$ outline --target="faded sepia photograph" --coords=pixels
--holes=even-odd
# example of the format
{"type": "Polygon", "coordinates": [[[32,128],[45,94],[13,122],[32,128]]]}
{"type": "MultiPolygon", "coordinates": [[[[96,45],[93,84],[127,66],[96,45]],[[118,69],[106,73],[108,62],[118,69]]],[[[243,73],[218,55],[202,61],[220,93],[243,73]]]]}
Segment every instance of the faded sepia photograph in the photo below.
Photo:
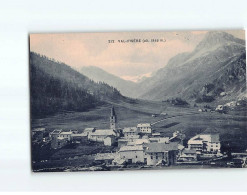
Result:
{"type": "Polygon", "coordinates": [[[119,32],[109,33],[35,33],[29,35],[30,51],[29,55],[30,85],[31,163],[33,172],[114,171],[137,170],[194,169],[237,168],[247,168],[247,105],[246,82],[246,47],[244,30],[216,31],[119,32]]]}

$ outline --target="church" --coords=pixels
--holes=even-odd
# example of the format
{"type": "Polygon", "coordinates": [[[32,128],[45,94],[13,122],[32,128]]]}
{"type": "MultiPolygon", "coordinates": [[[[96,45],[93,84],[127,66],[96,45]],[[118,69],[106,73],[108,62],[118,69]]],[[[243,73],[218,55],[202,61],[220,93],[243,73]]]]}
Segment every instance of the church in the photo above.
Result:
{"type": "Polygon", "coordinates": [[[117,128],[117,118],[114,107],[112,105],[110,117],[110,122],[109,129],[97,129],[94,131],[89,133],[88,135],[88,139],[92,141],[103,142],[104,142],[105,145],[112,145],[113,141],[114,143],[115,138],[120,136],[120,135],[116,128],[117,128]]]}

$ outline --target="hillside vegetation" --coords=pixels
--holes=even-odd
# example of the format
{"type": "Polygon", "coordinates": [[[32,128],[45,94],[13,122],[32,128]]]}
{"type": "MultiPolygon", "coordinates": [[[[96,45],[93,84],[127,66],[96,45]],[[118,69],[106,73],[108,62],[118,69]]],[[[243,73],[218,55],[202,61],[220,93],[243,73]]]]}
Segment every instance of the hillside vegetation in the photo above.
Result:
{"type": "Polygon", "coordinates": [[[30,55],[30,87],[31,111],[32,117],[37,117],[55,113],[59,111],[85,111],[89,109],[105,103],[105,101],[116,101],[120,100],[124,98],[118,90],[102,82],[96,83],[86,77],[63,63],[57,62],[48,58],[44,56],[41,56],[35,53],[31,52],[30,55]]]}

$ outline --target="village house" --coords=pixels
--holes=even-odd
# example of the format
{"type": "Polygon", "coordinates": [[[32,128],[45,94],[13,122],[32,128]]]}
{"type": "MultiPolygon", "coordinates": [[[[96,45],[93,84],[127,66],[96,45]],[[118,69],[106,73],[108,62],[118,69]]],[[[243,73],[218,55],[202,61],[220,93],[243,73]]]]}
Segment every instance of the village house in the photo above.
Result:
{"type": "Polygon", "coordinates": [[[51,148],[56,149],[58,147],[58,143],[56,142],[58,142],[57,139],[62,131],[61,129],[56,129],[50,133],[49,136],[51,140],[51,148]]]}
{"type": "Polygon", "coordinates": [[[139,139],[134,139],[128,142],[127,145],[138,146],[136,145],[141,145],[145,144],[150,143],[149,139],[147,138],[141,138],[139,139]]]}
{"type": "Polygon", "coordinates": [[[32,132],[32,136],[33,140],[35,140],[39,142],[42,142],[44,137],[45,129],[46,128],[35,128],[37,129],[33,129],[32,132]]]}
{"type": "Polygon", "coordinates": [[[112,162],[113,165],[124,165],[126,161],[120,157],[119,153],[118,153],[112,162]]]}
{"type": "Polygon", "coordinates": [[[120,158],[124,160],[128,163],[133,164],[131,163],[136,163],[141,162],[139,163],[144,163],[144,150],[142,146],[143,145],[140,145],[136,146],[124,146],[120,148],[119,152],[120,158]]]}
{"type": "Polygon", "coordinates": [[[62,131],[61,129],[56,129],[52,131],[49,135],[52,140],[57,139],[59,135],[62,131]]]}
{"type": "Polygon", "coordinates": [[[63,147],[64,146],[68,144],[68,138],[66,137],[58,137],[56,143],[53,147],[55,148],[53,149],[58,149],[63,147]]]}
{"type": "Polygon", "coordinates": [[[132,139],[121,138],[119,139],[118,140],[118,148],[120,148],[127,145],[127,144],[130,140],[134,140],[132,139]]]}
{"type": "Polygon", "coordinates": [[[118,134],[115,130],[111,129],[98,129],[93,132],[88,134],[88,139],[92,141],[104,142],[104,139],[109,136],[118,136],[118,134]]]}
{"type": "Polygon", "coordinates": [[[191,138],[188,142],[188,148],[192,150],[194,150],[198,153],[196,154],[201,154],[202,152],[206,150],[206,148],[205,150],[206,146],[203,142],[203,139],[199,137],[195,137],[191,138]]]}
{"type": "Polygon", "coordinates": [[[150,137],[149,140],[152,144],[154,142],[161,143],[169,143],[169,137],[150,137]]]}
{"type": "Polygon", "coordinates": [[[183,134],[183,133],[179,131],[175,131],[173,134],[173,136],[168,140],[171,142],[177,142],[182,145],[185,144],[183,143],[185,138],[185,134],[183,134]]]}
{"type": "Polygon", "coordinates": [[[183,149],[180,156],[179,157],[179,161],[187,162],[190,161],[188,162],[193,161],[197,161],[197,151],[192,149],[184,148],[186,149],[183,149]]]}
{"type": "Polygon", "coordinates": [[[73,133],[70,131],[68,132],[61,132],[59,135],[60,138],[67,138],[69,142],[70,140],[71,142],[71,137],[73,133]]]}
{"type": "Polygon", "coordinates": [[[87,141],[88,137],[87,138],[88,134],[86,133],[82,133],[78,134],[79,133],[75,134],[72,134],[71,137],[71,141],[74,143],[81,143],[83,141],[87,141]]]}
{"type": "Polygon", "coordinates": [[[150,123],[141,123],[137,125],[137,129],[139,133],[146,134],[152,134],[152,128],[150,123]]]}
{"type": "Polygon", "coordinates": [[[171,165],[176,164],[178,151],[178,143],[174,142],[170,142],[172,143],[150,143],[147,145],[146,152],[147,155],[146,156],[147,165],[151,165],[156,166],[154,165],[160,164],[171,165]]]}
{"type": "Polygon", "coordinates": [[[160,137],[162,135],[158,132],[154,132],[156,133],[152,133],[152,137],[160,137]]]}
{"type": "Polygon", "coordinates": [[[188,147],[189,149],[193,149],[197,151],[197,153],[201,154],[202,153],[220,153],[220,148],[221,146],[219,138],[219,134],[218,133],[214,133],[212,134],[200,134],[193,137],[188,141],[188,147]]]}
{"type": "Polygon", "coordinates": [[[103,140],[105,146],[111,146],[116,143],[116,137],[112,135],[110,136],[106,136],[108,137],[104,138],[104,142],[103,140]]]}
{"type": "Polygon", "coordinates": [[[125,138],[132,138],[137,136],[138,132],[137,131],[137,127],[127,127],[123,129],[123,134],[125,138]]]}

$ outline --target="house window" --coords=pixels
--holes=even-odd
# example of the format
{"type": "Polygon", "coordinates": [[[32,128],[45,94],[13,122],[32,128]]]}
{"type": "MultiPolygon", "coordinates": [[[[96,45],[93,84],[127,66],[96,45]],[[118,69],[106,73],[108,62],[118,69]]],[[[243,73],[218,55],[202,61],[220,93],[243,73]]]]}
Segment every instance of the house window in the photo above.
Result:
{"type": "Polygon", "coordinates": [[[153,156],[151,156],[151,159],[153,159],[153,156]]]}
{"type": "Polygon", "coordinates": [[[137,156],[136,157],[137,159],[137,156]]]}

